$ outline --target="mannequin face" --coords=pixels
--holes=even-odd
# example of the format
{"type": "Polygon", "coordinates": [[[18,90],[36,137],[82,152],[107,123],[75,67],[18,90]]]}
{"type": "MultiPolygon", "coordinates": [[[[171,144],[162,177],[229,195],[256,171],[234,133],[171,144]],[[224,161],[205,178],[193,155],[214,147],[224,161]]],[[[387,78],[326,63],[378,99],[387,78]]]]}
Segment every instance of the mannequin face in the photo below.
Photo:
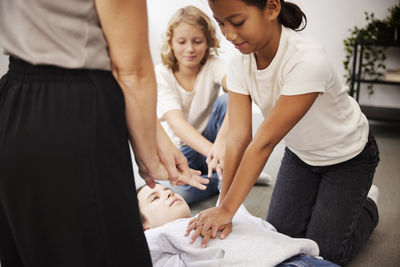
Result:
{"type": "Polygon", "coordinates": [[[191,217],[190,209],[186,202],[180,195],[176,194],[170,189],[163,186],[157,183],[154,189],[152,189],[148,186],[144,186],[139,192],[137,196],[138,198],[139,208],[142,214],[145,218],[144,227],[146,229],[158,227],[169,222],[173,221],[177,219],[191,217]]]}
{"type": "Polygon", "coordinates": [[[173,31],[173,36],[171,40],[171,47],[178,62],[180,68],[184,67],[191,68],[200,68],[200,64],[203,58],[208,47],[207,39],[203,31],[199,26],[193,25],[183,22],[182,22],[177,25],[173,31]]]}

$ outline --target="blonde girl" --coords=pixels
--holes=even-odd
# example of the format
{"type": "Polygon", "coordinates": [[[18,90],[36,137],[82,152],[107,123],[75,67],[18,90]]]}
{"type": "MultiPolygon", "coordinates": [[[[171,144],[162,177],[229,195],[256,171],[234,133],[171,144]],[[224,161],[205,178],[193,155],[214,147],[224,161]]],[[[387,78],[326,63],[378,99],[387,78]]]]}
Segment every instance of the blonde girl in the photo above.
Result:
{"type": "Polygon", "coordinates": [[[166,131],[175,144],[183,153],[192,169],[200,170],[203,176],[207,176],[211,179],[207,189],[203,191],[188,185],[178,186],[172,186],[167,182],[160,181],[164,186],[171,187],[178,193],[183,196],[189,204],[203,199],[218,192],[218,179],[215,169],[221,176],[224,162],[225,143],[227,124],[224,119],[227,108],[227,95],[223,93],[219,98],[221,85],[226,92],[225,79],[226,68],[223,61],[217,57],[219,44],[214,26],[210,18],[199,9],[193,6],[188,6],[178,10],[170,19],[161,53],[162,63],[155,68],[158,91],[157,113],[166,131]]]}

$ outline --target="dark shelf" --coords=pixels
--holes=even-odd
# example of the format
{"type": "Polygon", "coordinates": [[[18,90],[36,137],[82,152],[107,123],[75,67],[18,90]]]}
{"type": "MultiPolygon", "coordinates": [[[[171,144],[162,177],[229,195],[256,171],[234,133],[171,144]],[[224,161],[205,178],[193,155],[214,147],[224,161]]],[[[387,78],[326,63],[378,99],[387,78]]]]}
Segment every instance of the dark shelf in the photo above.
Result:
{"type": "Polygon", "coordinates": [[[357,43],[357,45],[366,46],[372,46],[389,47],[400,47],[400,43],[398,42],[391,42],[387,43],[383,42],[379,42],[375,43],[357,43]]]}
{"type": "Polygon", "coordinates": [[[400,85],[400,82],[393,81],[377,80],[372,80],[362,79],[360,80],[356,79],[354,80],[355,82],[368,83],[378,84],[391,85],[400,85]]]}
{"type": "MultiPolygon", "coordinates": [[[[351,77],[350,91],[350,95],[354,97],[358,103],[361,87],[361,83],[377,84],[386,85],[396,86],[400,88],[400,82],[395,81],[379,80],[366,79],[362,79],[362,70],[363,50],[363,46],[368,46],[372,45],[377,46],[393,47],[400,48],[400,43],[396,43],[384,44],[381,43],[377,44],[355,44],[353,54],[353,65],[351,77]]],[[[394,122],[400,122],[400,108],[375,107],[377,106],[360,105],[361,109],[368,119],[385,121],[394,122]]]]}

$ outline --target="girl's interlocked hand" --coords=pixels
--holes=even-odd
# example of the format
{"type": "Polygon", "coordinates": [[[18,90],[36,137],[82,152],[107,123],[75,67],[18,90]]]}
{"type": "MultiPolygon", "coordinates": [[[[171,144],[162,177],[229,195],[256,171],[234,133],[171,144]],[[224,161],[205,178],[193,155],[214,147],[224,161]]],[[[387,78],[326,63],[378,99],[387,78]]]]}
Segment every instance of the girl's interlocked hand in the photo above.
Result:
{"type": "Polygon", "coordinates": [[[194,243],[198,236],[203,236],[202,247],[206,247],[210,238],[216,238],[218,230],[222,232],[219,234],[220,239],[225,239],[229,234],[232,230],[232,215],[221,206],[210,208],[201,212],[194,218],[189,222],[185,235],[185,236],[189,236],[190,232],[195,231],[191,238],[191,242],[189,243],[194,243]]]}

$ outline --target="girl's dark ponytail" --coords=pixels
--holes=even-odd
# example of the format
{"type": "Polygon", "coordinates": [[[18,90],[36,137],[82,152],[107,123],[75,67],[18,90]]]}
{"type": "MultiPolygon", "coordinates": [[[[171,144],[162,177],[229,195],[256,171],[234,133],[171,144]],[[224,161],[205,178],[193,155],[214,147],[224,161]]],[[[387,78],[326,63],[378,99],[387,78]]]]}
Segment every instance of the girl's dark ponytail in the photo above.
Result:
{"type": "Polygon", "coordinates": [[[290,28],[297,31],[301,31],[302,30],[306,27],[307,21],[306,15],[303,12],[296,4],[289,2],[285,2],[281,0],[281,11],[278,18],[279,23],[286,27],[290,28]],[[303,17],[304,19],[304,24],[302,25],[303,21],[303,17]],[[303,26],[300,29],[299,28],[300,26],[303,26]]]}
{"type": "MultiPolygon", "coordinates": [[[[306,15],[303,12],[296,4],[282,0],[280,0],[281,4],[281,11],[278,18],[279,23],[286,27],[290,28],[297,31],[301,31],[306,27],[307,21],[306,15]],[[304,23],[302,22],[304,17],[304,23]]],[[[255,6],[263,10],[266,6],[268,0],[241,0],[249,5],[255,6]]],[[[214,0],[209,0],[212,1],[214,0]]]]}

